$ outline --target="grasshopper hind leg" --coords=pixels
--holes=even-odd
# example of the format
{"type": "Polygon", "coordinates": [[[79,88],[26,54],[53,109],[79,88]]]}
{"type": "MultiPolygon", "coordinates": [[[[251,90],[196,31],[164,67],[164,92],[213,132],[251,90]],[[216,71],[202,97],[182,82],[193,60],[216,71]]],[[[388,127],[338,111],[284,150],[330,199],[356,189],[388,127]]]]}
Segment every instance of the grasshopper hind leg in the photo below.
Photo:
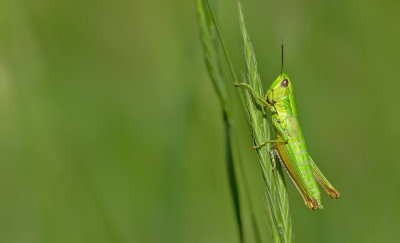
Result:
{"type": "Polygon", "coordinates": [[[309,155],[310,162],[314,176],[316,180],[327,193],[331,198],[336,199],[340,197],[340,194],[326,178],[319,169],[310,156],[309,155]]]}
{"type": "Polygon", "coordinates": [[[275,170],[276,168],[276,159],[274,155],[274,153],[276,149],[274,148],[273,147],[269,153],[270,158],[271,160],[272,166],[272,170],[275,170]]]}

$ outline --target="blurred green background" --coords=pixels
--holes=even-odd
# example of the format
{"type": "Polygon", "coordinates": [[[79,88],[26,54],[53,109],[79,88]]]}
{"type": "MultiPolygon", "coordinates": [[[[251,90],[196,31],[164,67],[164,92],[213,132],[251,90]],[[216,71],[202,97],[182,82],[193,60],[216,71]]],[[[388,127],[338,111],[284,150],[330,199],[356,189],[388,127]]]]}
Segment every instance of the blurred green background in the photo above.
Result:
{"type": "MultiPolygon", "coordinates": [[[[194,1],[127,1],[1,0],[0,5],[0,242],[14,243],[61,242],[239,242],[225,168],[222,119],[219,104],[205,69],[199,38],[194,1]]],[[[320,167],[342,193],[342,198],[336,202],[323,195],[324,211],[308,211],[293,186],[288,183],[294,232],[297,242],[396,242],[400,225],[400,161],[398,156],[400,85],[398,76],[400,49],[400,1],[361,1],[351,0],[325,1],[310,0],[297,1],[243,0],[244,13],[258,59],[260,73],[265,86],[269,85],[280,72],[280,39],[285,38],[285,70],[293,79],[299,114],[310,152],[320,167]]],[[[247,126],[241,122],[242,153],[246,163],[245,173],[252,189],[252,199],[261,221],[264,239],[271,240],[265,218],[263,183],[247,126]]],[[[244,71],[236,1],[219,1],[220,22],[236,68],[244,71]]]]}

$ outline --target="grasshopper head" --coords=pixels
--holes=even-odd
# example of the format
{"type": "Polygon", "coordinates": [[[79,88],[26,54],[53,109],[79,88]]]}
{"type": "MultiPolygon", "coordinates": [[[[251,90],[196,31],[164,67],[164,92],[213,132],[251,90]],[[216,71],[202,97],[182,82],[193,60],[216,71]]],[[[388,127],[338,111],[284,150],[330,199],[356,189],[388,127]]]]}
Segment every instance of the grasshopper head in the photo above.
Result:
{"type": "Polygon", "coordinates": [[[282,72],[272,84],[268,90],[267,93],[267,102],[271,104],[272,105],[288,96],[292,93],[292,86],[289,76],[282,72]]]}

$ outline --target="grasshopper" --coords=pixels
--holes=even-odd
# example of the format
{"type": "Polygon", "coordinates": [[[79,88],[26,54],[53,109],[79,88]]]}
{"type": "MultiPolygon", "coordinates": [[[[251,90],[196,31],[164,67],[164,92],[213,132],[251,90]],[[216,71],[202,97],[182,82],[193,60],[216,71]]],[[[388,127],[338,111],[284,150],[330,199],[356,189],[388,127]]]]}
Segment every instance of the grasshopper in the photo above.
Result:
{"type": "Polygon", "coordinates": [[[272,84],[269,88],[264,98],[260,97],[254,89],[246,83],[234,83],[235,86],[247,88],[253,94],[254,98],[263,104],[272,114],[272,123],[277,135],[277,139],[264,142],[252,147],[258,149],[270,143],[273,144],[270,154],[274,169],[276,164],[275,160],[275,156],[277,157],[287,172],[290,178],[302,197],[305,203],[308,208],[314,210],[318,208],[322,208],[320,192],[316,182],[318,182],[331,198],[339,198],[340,194],[325,177],[311,158],[308,152],[300,124],[298,118],[293,92],[293,88],[292,83],[288,75],[282,72],[272,84]]]}

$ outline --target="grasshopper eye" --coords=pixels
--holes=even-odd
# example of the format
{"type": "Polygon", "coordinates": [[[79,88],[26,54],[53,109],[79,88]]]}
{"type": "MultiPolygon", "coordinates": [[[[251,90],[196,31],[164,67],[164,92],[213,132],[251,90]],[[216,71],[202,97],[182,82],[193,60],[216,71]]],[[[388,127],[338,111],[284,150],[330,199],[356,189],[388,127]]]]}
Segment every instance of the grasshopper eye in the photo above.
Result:
{"type": "Polygon", "coordinates": [[[281,85],[280,83],[281,87],[287,87],[289,83],[288,79],[284,79],[281,83],[281,85]]]}

